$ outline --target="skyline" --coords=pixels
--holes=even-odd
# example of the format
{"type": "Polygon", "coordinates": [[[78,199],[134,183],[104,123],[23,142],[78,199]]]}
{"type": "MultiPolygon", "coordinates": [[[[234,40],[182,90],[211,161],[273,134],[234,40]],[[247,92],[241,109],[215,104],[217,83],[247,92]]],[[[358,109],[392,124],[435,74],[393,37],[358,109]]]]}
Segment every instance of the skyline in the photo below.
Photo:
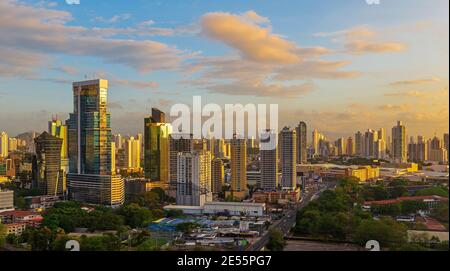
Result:
{"type": "Polygon", "coordinates": [[[311,131],[316,128],[331,139],[352,136],[356,131],[382,127],[389,130],[400,119],[406,124],[408,137],[422,135],[429,138],[436,134],[440,137],[448,131],[448,1],[382,1],[380,5],[368,5],[362,0],[349,1],[344,4],[284,1],[276,5],[268,1],[249,1],[239,5],[218,1],[214,3],[202,3],[198,1],[173,1],[169,4],[155,1],[135,1],[136,6],[114,1],[81,1],[80,5],[68,5],[63,1],[23,1],[9,0],[0,2],[0,76],[0,127],[12,136],[29,130],[44,131],[53,114],[63,120],[67,119],[72,106],[71,82],[93,77],[103,77],[110,81],[108,108],[111,112],[111,124],[114,133],[135,134],[143,131],[144,118],[150,115],[150,108],[155,106],[167,112],[171,105],[179,102],[190,103],[193,95],[201,95],[205,103],[279,103],[279,128],[287,125],[293,127],[301,120],[308,124],[308,141],[311,131]],[[186,12],[185,6],[197,7],[186,12]],[[314,17],[321,13],[320,20],[314,17]]]}

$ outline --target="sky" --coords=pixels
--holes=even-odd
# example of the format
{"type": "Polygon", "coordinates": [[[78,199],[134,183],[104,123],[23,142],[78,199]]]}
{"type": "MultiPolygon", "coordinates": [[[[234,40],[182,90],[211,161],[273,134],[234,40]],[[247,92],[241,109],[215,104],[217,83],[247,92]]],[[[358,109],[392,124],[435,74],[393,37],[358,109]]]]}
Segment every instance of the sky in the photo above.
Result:
{"type": "Polygon", "coordinates": [[[150,114],[150,108],[155,107],[168,112],[174,103],[191,104],[193,95],[201,95],[203,103],[279,104],[279,126],[294,126],[300,121],[306,121],[309,130],[318,129],[331,139],[350,136],[359,130],[386,128],[388,132],[400,119],[406,124],[408,136],[440,136],[449,129],[449,59],[449,0],[380,0],[379,4],[370,5],[364,0],[333,1],[329,0],[257,0],[241,1],[219,0],[80,0],[80,4],[70,5],[64,0],[41,1],[23,0],[1,0],[0,5],[0,131],[5,131],[12,136],[28,130],[43,131],[54,114],[64,121],[73,110],[71,82],[100,77],[109,80],[108,104],[114,133],[135,134],[143,131],[143,119],[150,114]]]}

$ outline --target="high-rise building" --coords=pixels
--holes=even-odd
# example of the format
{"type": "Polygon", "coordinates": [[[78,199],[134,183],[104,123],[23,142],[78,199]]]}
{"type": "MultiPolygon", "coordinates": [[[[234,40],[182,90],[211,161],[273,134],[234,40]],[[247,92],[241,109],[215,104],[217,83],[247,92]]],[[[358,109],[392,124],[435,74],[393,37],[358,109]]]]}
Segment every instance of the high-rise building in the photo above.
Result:
{"type": "Polygon", "coordinates": [[[53,136],[46,132],[44,132],[35,139],[36,156],[33,160],[33,187],[39,190],[42,194],[49,195],[64,195],[66,192],[66,179],[65,172],[61,167],[61,150],[63,143],[63,139],[53,136]]]}
{"type": "Polygon", "coordinates": [[[8,146],[9,152],[12,152],[17,151],[18,147],[18,139],[16,138],[9,138],[9,141],[8,146]]]}
{"type": "Polygon", "coordinates": [[[313,156],[315,157],[319,155],[320,153],[319,145],[320,141],[320,134],[317,129],[314,129],[313,133],[312,134],[312,138],[313,156]]]}
{"type": "Polygon", "coordinates": [[[352,137],[348,137],[347,139],[346,146],[346,152],[345,150],[346,155],[351,156],[355,155],[355,143],[352,137]]]}
{"type": "Polygon", "coordinates": [[[8,157],[9,150],[8,147],[9,143],[8,134],[5,132],[1,132],[0,135],[0,157],[8,157]]]}
{"type": "Polygon", "coordinates": [[[205,202],[212,201],[211,184],[211,152],[203,151],[202,152],[184,153],[179,153],[177,161],[177,188],[176,201],[178,205],[197,206],[203,206],[205,202]]]}
{"type": "Polygon", "coordinates": [[[274,142],[275,146],[269,147],[261,148],[260,153],[260,161],[261,175],[260,188],[265,191],[275,191],[278,187],[278,149],[276,137],[278,136],[276,132],[268,130],[260,136],[260,140],[262,144],[271,144],[268,142],[274,142]]]}
{"type": "Polygon", "coordinates": [[[114,134],[114,139],[115,145],[117,150],[122,149],[123,149],[122,139],[122,135],[120,134],[116,134],[115,136],[114,134]]]}
{"type": "Polygon", "coordinates": [[[141,158],[141,144],[139,140],[134,138],[132,135],[131,137],[127,139],[125,146],[127,163],[127,168],[130,169],[135,170],[139,170],[141,166],[140,164],[141,158]]]}
{"type": "Polygon", "coordinates": [[[113,142],[111,142],[111,170],[113,173],[114,175],[116,172],[116,144],[113,140],[113,142]]]}
{"type": "Polygon", "coordinates": [[[418,136],[417,138],[417,142],[414,142],[414,140],[412,137],[408,145],[408,161],[417,163],[419,162],[423,162],[428,160],[428,146],[423,137],[422,136],[418,136]]]}
{"type": "Polygon", "coordinates": [[[442,163],[446,163],[448,160],[448,156],[447,151],[443,146],[443,144],[441,140],[436,136],[434,138],[428,141],[428,148],[429,152],[428,155],[429,161],[442,163]]]}
{"type": "Polygon", "coordinates": [[[346,154],[346,140],[343,138],[338,138],[335,142],[336,151],[336,155],[341,156],[346,154]]]}
{"type": "Polygon", "coordinates": [[[297,127],[296,126],[297,142],[297,163],[302,164],[306,164],[307,162],[307,126],[305,122],[301,121],[297,127]]]}
{"type": "Polygon", "coordinates": [[[169,157],[170,163],[169,167],[170,171],[169,181],[170,185],[170,191],[175,191],[177,186],[177,172],[178,166],[177,168],[178,153],[191,153],[193,150],[193,140],[191,134],[184,134],[176,133],[178,134],[173,134],[169,136],[169,152],[170,150],[169,157]]]}
{"type": "Polygon", "coordinates": [[[243,199],[247,196],[247,153],[246,140],[243,138],[239,138],[236,134],[231,141],[231,190],[228,195],[238,199],[243,199]]]}
{"type": "Polygon", "coordinates": [[[449,146],[449,133],[445,133],[444,136],[444,148],[446,149],[447,153],[447,159],[449,162],[449,156],[448,156],[450,153],[449,146]]]}
{"type": "Polygon", "coordinates": [[[364,136],[363,145],[363,156],[367,157],[371,157],[371,158],[375,157],[375,142],[379,141],[378,140],[378,131],[370,129],[369,129],[365,132],[364,136]]]}
{"type": "Polygon", "coordinates": [[[211,189],[213,193],[217,194],[222,192],[222,189],[224,185],[225,172],[224,171],[224,164],[221,158],[216,158],[212,160],[211,173],[211,189]]]}
{"type": "Polygon", "coordinates": [[[107,111],[107,99],[108,81],[103,79],[92,80],[77,82],[73,82],[74,109],[66,123],[68,127],[68,145],[69,167],[68,182],[69,198],[77,201],[114,206],[123,204],[124,200],[124,180],[112,172],[111,155],[111,142],[112,138],[110,122],[110,115],[107,111]]]}
{"type": "Polygon", "coordinates": [[[152,108],[152,116],[145,118],[144,135],[144,164],[145,178],[158,182],[169,183],[169,173],[170,169],[169,152],[169,135],[171,132],[171,128],[169,124],[165,123],[165,114],[161,111],[155,108],[152,108]]]}
{"type": "Polygon", "coordinates": [[[48,122],[48,132],[49,134],[57,137],[62,139],[61,156],[61,168],[64,172],[66,175],[69,171],[68,149],[68,141],[67,126],[63,125],[62,121],[57,119],[58,118],[55,118],[48,122]]]}
{"type": "Polygon", "coordinates": [[[281,131],[279,135],[280,156],[281,174],[282,174],[281,185],[282,189],[290,190],[294,190],[296,187],[296,160],[297,156],[296,152],[297,148],[296,146],[297,140],[296,130],[292,130],[285,126],[281,131]]]}
{"type": "Polygon", "coordinates": [[[359,130],[355,135],[355,155],[358,156],[364,156],[364,152],[363,143],[364,141],[362,133],[359,130]]]}
{"type": "Polygon", "coordinates": [[[392,129],[392,157],[396,163],[403,163],[407,161],[407,156],[406,135],[406,128],[402,123],[401,121],[398,121],[396,127],[395,125],[392,129]]]}

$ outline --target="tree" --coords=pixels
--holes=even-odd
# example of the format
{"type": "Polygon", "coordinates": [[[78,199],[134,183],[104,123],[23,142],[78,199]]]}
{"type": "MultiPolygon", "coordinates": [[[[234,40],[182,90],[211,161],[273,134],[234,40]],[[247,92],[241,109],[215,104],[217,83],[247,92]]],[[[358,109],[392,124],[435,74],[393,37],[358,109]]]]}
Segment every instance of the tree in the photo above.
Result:
{"type": "Polygon", "coordinates": [[[167,244],[167,239],[163,238],[148,238],[150,239],[146,239],[143,243],[138,246],[137,245],[137,250],[140,251],[156,251],[160,250],[163,245],[167,244]]]}
{"type": "Polygon", "coordinates": [[[437,206],[432,210],[431,215],[434,218],[442,222],[444,222],[448,223],[449,221],[449,205],[448,201],[446,202],[439,202],[437,206]]]}
{"type": "Polygon", "coordinates": [[[399,223],[390,218],[383,218],[379,220],[368,219],[362,221],[356,229],[354,235],[354,240],[359,243],[363,245],[370,240],[375,240],[379,242],[382,247],[389,247],[402,245],[406,240],[406,232],[407,228],[399,223]]]}
{"type": "Polygon", "coordinates": [[[403,214],[415,214],[416,212],[420,210],[424,210],[428,209],[428,207],[426,203],[422,201],[413,201],[410,200],[406,201],[402,201],[401,204],[401,209],[403,214]]]}
{"type": "Polygon", "coordinates": [[[271,251],[283,251],[284,247],[286,246],[286,242],[284,239],[283,233],[280,230],[276,229],[270,229],[269,232],[269,239],[268,243],[266,247],[271,251]]]}
{"type": "Polygon", "coordinates": [[[371,206],[371,209],[372,213],[380,215],[384,215],[397,216],[401,214],[402,213],[402,209],[400,204],[399,203],[395,203],[393,204],[389,204],[381,205],[375,204],[371,206]]]}
{"type": "Polygon", "coordinates": [[[431,196],[435,195],[448,198],[449,197],[449,193],[448,189],[441,187],[432,187],[428,188],[416,191],[414,195],[417,196],[431,196]]]}
{"type": "Polygon", "coordinates": [[[1,247],[5,244],[6,236],[6,226],[1,223],[0,224],[0,247],[1,247]]]}
{"type": "Polygon", "coordinates": [[[117,210],[118,214],[123,216],[126,224],[133,228],[141,227],[145,226],[145,224],[150,222],[153,218],[151,211],[146,208],[141,207],[138,205],[133,203],[129,205],[123,206],[117,210]]]}

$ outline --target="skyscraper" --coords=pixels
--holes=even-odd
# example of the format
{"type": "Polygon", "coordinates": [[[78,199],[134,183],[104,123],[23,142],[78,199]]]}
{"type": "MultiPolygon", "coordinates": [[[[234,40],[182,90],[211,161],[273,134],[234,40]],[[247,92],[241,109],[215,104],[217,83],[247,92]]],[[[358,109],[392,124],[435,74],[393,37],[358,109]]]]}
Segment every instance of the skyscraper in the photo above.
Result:
{"type": "Polygon", "coordinates": [[[352,137],[348,137],[346,143],[346,152],[345,150],[346,155],[351,156],[353,156],[355,153],[355,143],[352,137]]]}
{"type": "Polygon", "coordinates": [[[48,122],[48,132],[49,134],[57,137],[62,139],[61,156],[61,168],[64,172],[64,175],[69,172],[68,148],[67,127],[66,125],[63,125],[62,121],[57,119],[58,118],[54,118],[53,120],[48,122]]]}
{"type": "Polygon", "coordinates": [[[245,199],[247,192],[247,154],[246,141],[244,138],[240,138],[236,134],[231,141],[231,193],[227,194],[238,199],[245,199]]]}
{"type": "Polygon", "coordinates": [[[127,168],[130,169],[135,170],[139,170],[141,167],[140,163],[141,159],[141,144],[139,140],[134,138],[135,137],[130,137],[126,142],[125,146],[126,154],[127,168]]]}
{"type": "Polygon", "coordinates": [[[171,128],[169,124],[165,123],[165,114],[161,111],[155,108],[152,108],[152,116],[145,118],[144,123],[144,164],[145,178],[155,181],[169,184],[169,174],[170,168],[169,159],[169,135],[171,132],[171,128]]]}
{"type": "Polygon", "coordinates": [[[7,157],[8,155],[9,150],[8,149],[9,142],[8,138],[8,134],[6,132],[2,132],[1,134],[0,132],[0,157],[7,157]]]}
{"type": "Polygon", "coordinates": [[[177,189],[176,200],[178,205],[199,206],[203,206],[205,202],[212,201],[211,184],[211,152],[203,151],[202,152],[184,153],[179,153],[177,161],[177,189]]]}
{"type": "Polygon", "coordinates": [[[414,142],[414,141],[413,137],[408,144],[408,161],[413,162],[423,162],[428,160],[428,148],[427,144],[422,136],[418,136],[417,138],[417,142],[414,142]]]}
{"type": "Polygon", "coordinates": [[[301,121],[297,127],[296,126],[297,142],[297,163],[302,164],[306,164],[307,162],[307,127],[305,122],[301,121]]]}
{"type": "Polygon", "coordinates": [[[447,159],[449,162],[449,153],[450,155],[449,150],[449,133],[445,133],[444,136],[444,148],[446,149],[447,153],[447,159]]]}
{"type": "Polygon", "coordinates": [[[66,182],[65,173],[61,166],[61,150],[63,143],[63,139],[53,136],[44,131],[41,135],[35,138],[36,154],[33,160],[33,187],[38,189],[42,194],[49,195],[63,195],[66,191],[66,182]]]}
{"type": "Polygon", "coordinates": [[[396,163],[402,163],[407,161],[407,156],[406,135],[406,128],[402,123],[401,121],[398,121],[396,127],[395,125],[392,129],[392,157],[396,163]]]}
{"type": "Polygon", "coordinates": [[[103,79],[92,80],[77,82],[73,82],[74,109],[66,123],[68,127],[68,145],[69,167],[68,181],[69,197],[74,200],[96,204],[111,205],[119,205],[124,203],[124,184],[123,180],[112,172],[111,155],[111,141],[112,137],[110,123],[110,115],[107,111],[107,99],[108,81],[103,79]]]}
{"type": "Polygon", "coordinates": [[[224,164],[221,158],[216,158],[212,160],[211,173],[211,189],[213,193],[217,194],[221,192],[224,184],[224,164]]]}
{"type": "Polygon", "coordinates": [[[296,160],[297,156],[296,152],[297,148],[296,146],[297,140],[296,130],[292,130],[285,126],[279,134],[280,150],[280,160],[282,177],[281,181],[281,185],[282,189],[290,190],[294,190],[296,187],[296,160]]]}
{"type": "Polygon", "coordinates": [[[363,156],[366,157],[374,158],[375,156],[375,142],[379,141],[378,140],[378,131],[370,129],[369,129],[365,132],[364,136],[363,145],[363,156]]]}
{"type": "Polygon", "coordinates": [[[336,151],[336,155],[341,156],[346,154],[346,140],[343,138],[338,138],[335,143],[336,151]]]}
{"type": "Polygon", "coordinates": [[[170,163],[169,168],[170,174],[169,178],[170,188],[170,193],[176,191],[177,183],[177,169],[178,171],[177,162],[179,153],[191,153],[193,149],[193,140],[191,134],[184,134],[176,133],[178,134],[173,134],[169,136],[169,145],[170,143],[169,150],[170,150],[169,157],[170,163]]]}
{"type": "MultiPolygon", "coordinates": [[[[260,153],[261,182],[261,189],[267,191],[275,191],[278,187],[278,147],[276,143],[272,148],[261,148],[260,153]]],[[[276,132],[268,130],[260,136],[260,140],[262,144],[270,142],[276,142],[273,138],[278,136],[276,132]]]]}
{"type": "Polygon", "coordinates": [[[364,152],[363,143],[363,136],[361,132],[359,130],[355,135],[355,155],[358,156],[363,156],[363,150],[364,152]]]}
{"type": "Polygon", "coordinates": [[[319,147],[320,139],[320,135],[317,129],[314,129],[313,133],[312,134],[312,141],[313,153],[313,157],[314,157],[318,156],[320,152],[319,147]]]}

